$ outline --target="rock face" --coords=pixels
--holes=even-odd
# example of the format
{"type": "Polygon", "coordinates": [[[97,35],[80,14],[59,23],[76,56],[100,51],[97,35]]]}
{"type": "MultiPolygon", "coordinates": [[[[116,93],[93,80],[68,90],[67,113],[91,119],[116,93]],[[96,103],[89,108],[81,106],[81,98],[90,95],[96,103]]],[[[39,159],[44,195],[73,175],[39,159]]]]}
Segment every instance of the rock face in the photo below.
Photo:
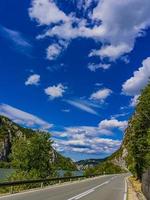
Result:
{"type": "MultiPolygon", "coordinates": [[[[31,129],[24,128],[11,121],[11,120],[3,116],[0,116],[0,161],[10,162],[10,156],[13,140],[20,137],[24,137],[25,139],[30,137],[34,134],[36,134],[36,131],[34,131],[31,129]]],[[[57,167],[60,168],[64,167],[65,170],[65,168],[68,170],[75,170],[77,169],[75,164],[70,158],[66,158],[58,153],[55,149],[51,148],[51,152],[49,152],[50,156],[50,163],[54,165],[57,169],[57,167]]]]}
{"type": "Polygon", "coordinates": [[[127,167],[126,160],[126,156],[127,158],[128,153],[127,149],[123,146],[121,150],[117,150],[122,152],[120,153],[122,154],[119,154],[113,157],[111,160],[112,163],[122,168],[123,169],[128,170],[127,167]]]}
{"type": "Polygon", "coordinates": [[[127,156],[128,158],[128,140],[129,136],[127,131],[126,129],[123,141],[121,146],[119,150],[118,150],[109,157],[108,156],[107,160],[120,167],[124,170],[128,171],[127,156]]]}
{"type": "Polygon", "coordinates": [[[11,152],[11,147],[13,139],[13,138],[17,137],[21,137],[23,135],[23,131],[22,133],[17,126],[18,125],[16,125],[10,120],[5,117],[1,116],[0,117],[0,161],[6,161],[6,163],[9,159],[9,155],[11,152]]]}

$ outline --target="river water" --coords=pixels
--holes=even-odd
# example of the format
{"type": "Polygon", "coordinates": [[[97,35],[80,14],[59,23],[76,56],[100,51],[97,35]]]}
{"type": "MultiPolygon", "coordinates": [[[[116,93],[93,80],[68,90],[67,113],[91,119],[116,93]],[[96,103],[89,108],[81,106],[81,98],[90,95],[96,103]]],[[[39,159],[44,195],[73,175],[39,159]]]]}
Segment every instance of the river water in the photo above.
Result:
{"type": "MultiPolygon", "coordinates": [[[[11,174],[15,172],[15,170],[13,169],[6,169],[0,168],[0,181],[3,181],[7,179],[11,174]]],[[[83,175],[83,171],[71,171],[73,177],[74,176],[82,176],[83,175]]],[[[57,170],[57,174],[59,177],[63,177],[66,172],[66,170],[57,170]]]]}

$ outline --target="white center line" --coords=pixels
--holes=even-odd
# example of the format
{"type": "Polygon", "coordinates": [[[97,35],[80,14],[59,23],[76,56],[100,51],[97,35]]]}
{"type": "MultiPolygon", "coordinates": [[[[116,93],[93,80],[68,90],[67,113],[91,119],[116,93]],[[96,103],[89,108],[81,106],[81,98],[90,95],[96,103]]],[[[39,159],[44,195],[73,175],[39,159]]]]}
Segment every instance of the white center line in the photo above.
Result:
{"type": "Polygon", "coordinates": [[[82,193],[68,199],[66,200],[77,200],[93,192],[98,188],[99,188],[104,185],[108,184],[110,181],[114,179],[114,177],[112,177],[109,181],[105,181],[105,182],[101,184],[96,186],[97,187],[94,187],[82,193]]]}

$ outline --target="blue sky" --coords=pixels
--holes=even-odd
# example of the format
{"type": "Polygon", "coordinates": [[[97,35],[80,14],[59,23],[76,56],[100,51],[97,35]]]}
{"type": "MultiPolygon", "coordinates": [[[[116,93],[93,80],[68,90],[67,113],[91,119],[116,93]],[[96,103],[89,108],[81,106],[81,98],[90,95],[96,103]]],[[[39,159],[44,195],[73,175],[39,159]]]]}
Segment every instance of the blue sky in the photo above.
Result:
{"type": "Polygon", "coordinates": [[[102,0],[30,0],[18,1],[0,0],[0,66],[1,70],[0,87],[0,114],[4,115],[10,118],[14,121],[26,127],[36,128],[51,131],[54,142],[54,147],[63,154],[76,160],[88,158],[101,158],[109,155],[117,149],[118,149],[121,143],[127,123],[133,112],[140,92],[148,82],[150,75],[150,18],[149,14],[150,4],[149,0],[134,0],[130,1],[102,0]]]}

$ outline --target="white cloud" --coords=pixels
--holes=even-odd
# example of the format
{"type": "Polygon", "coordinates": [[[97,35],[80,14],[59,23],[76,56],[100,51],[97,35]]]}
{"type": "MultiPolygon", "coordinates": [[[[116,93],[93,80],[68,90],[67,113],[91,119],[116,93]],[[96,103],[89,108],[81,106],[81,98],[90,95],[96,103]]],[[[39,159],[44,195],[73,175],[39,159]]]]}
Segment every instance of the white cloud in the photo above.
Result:
{"type": "Polygon", "coordinates": [[[29,76],[26,82],[25,81],[25,85],[39,85],[40,79],[40,75],[36,74],[32,74],[34,75],[29,76]]]}
{"type": "Polygon", "coordinates": [[[95,126],[79,126],[75,127],[69,127],[65,128],[65,132],[63,133],[66,133],[75,139],[76,138],[81,137],[83,135],[87,137],[88,135],[88,137],[97,136],[106,135],[104,136],[112,135],[112,134],[111,130],[104,129],[102,128],[101,130],[101,127],[95,126]]]}
{"type": "Polygon", "coordinates": [[[110,129],[117,128],[123,131],[127,126],[127,121],[120,121],[116,119],[112,119],[108,120],[106,119],[102,121],[99,123],[99,128],[102,129],[108,129],[109,130],[110,129]]]}
{"type": "Polygon", "coordinates": [[[104,69],[105,70],[110,68],[111,64],[105,64],[101,63],[99,64],[95,64],[91,63],[93,64],[89,64],[88,67],[90,70],[94,72],[98,69],[104,69]]]}
{"type": "MultiPolygon", "coordinates": [[[[130,112],[125,112],[123,113],[115,114],[111,116],[111,119],[117,118],[124,117],[130,114],[128,113],[130,112]]],[[[122,110],[122,109],[121,108],[121,110],[122,110]]]]}
{"type": "Polygon", "coordinates": [[[150,14],[149,16],[150,1],[148,0],[135,0],[129,1],[131,0],[121,1],[111,0],[107,1],[105,0],[101,0],[96,8],[94,9],[93,14],[93,18],[96,19],[101,20],[101,24],[99,28],[99,34],[101,38],[104,42],[104,44],[102,48],[99,53],[103,57],[108,57],[112,59],[115,59],[126,53],[130,52],[133,49],[136,38],[142,36],[145,29],[147,29],[150,25],[150,14]]]}
{"type": "MultiPolygon", "coordinates": [[[[131,51],[133,49],[131,48],[126,44],[121,44],[117,45],[116,46],[114,45],[104,46],[99,50],[92,50],[92,53],[91,51],[90,56],[100,56],[102,58],[108,57],[109,58],[112,60],[115,60],[122,55],[131,51]]],[[[106,68],[107,70],[107,65],[106,68]]]]}
{"type": "Polygon", "coordinates": [[[133,76],[126,81],[123,85],[122,88],[122,92],[126,95],[132,96],[139,95],[141,91],[147,84],[149,80],[150,76],[150,57],[146,58],[142,63],[142,67],[141,67],[136,71],[134,72],[133,76]]]}
{"type": "Polygon", "coordinates": [[[110,97],[110,95],[112,92],[113,91],[107,88],[103,88],[105,89],[101,89],[97,91],[92,94],[91,94],[90,98],[91,100],[95,100],[102,101],[103,102],[109,95],[110,97]]]}
{"type": "Polygon", "coordinates": [[[59,151],[68,152],[72,152],[90,154],[97,154],[99,155],[103,153],[106,155],[107,153],[107,155],[115,151],[120,147],[121,143],[121,141],[120,140],[116,140],[105,138],[95,138],[92,140],[87,139],[89,138],[84,138],[84,140],[79,138],[80,139],[74,139],[66,141],[61,140],[57,139],[53,146],[59,151]]]}
{"type": "Polygon", "coordinates": [[[98,114],[92,107],[94,106],[92,104],[88,104],[87,102],[79,100],[66,100],[64,101],[71,105],[79,109],[89,113],[91,114],[98,115],[98,114]]]}
{"type": "Polygon", "coordinates": [[[60,10],[52,0],[32,0],[32,6],[29,10],[29,14],[31,18],[32,19],[36,19],[37,22],[42,25],[50,25],[52,23],[57,23],[61,21],[67,21],[68,19],[68,18],[63,11],[60,10]]]}
{"type": "Polygon", "coordinates": [[[57,58],[61,52],[62,49],[61,46],[60,46],[57,44],[53,44],[49,46],[46,51],[47,56],[45,57],[49,60],[52,60],[57,58]]]}
{"type": "Polygon", "coordinates": [[[138,103],[138,101],[139,95],[136,95],[131,99],[130,104],[131,107],[135,107],[138,103]]]}
{"type": "Polygon", "coordinates": [[[54,147],[59,151],[64,151],[77,152],[89,154],[99,154],[103,153],[108,154],[113,152],[118,149],[121,143],[121,141],[119,140],[115,140],[108,138],[103,138],[102,136],[108,137],[108,136],[112,135],[112,132],[110,130],[104,129],[105,130],[98,128],[100,127],[84,126],[80,126],[78,127],[72,127],[64,128],[66,129],[62,132],[53,132],[53,137],[55,137],[58,139],[54,139],[55,143],[54,142],[54,147]],[[65,139],[65,140],[63,139],[64,137],[65,139]]]}
{"type": "Polygon", "coordinates": [[[95,87],[96,85],[98,87],[103,85],[103,83],[95,83],[95,87]]]}
{"type": "Polygon", "coordinates": [[[52,124],[51,124],[43,120],[36,116],[29,113],[25,112],[21,110],[6,104],[0,104],[0,114],[9,118],[15,122],[28,127],[41,129],[45,130],[49,129],[54,125],[52,124]]]}
{"type": "Polygon", "coordinates": [[[76,10],[69,14],[65,14],[57,5],[54,0],[32,0],[32,5],[29,10],[29,14],[31,18],[36,20],[40,25],[48,25],[45,33],[41,37],[56,37],[59,39],[63,39],[69,43],[73,39],[78,37],[91,38],[97,42],[102,44],[99,49],[93,50],[91,54],[100,56],[102,58],[107,57],[113,61],[123,55],[132,51],[134,47],[136,39],[140,37],[144,36],[144,32],[147,30],[150,25],[150,17],[149,13],[150,5],[150,0],[131,0],[122,1],[110,0],[105,0],[97,1],[98,3],[96,7],[92,10],[88,8],[91,4],[91,0],[87,1],[84,5],[82,0],[78,1],[76,10]],[[92,25],[95,24],[94,26],[88,26],[91,25],[89,21],[86,17],[78,18],[76,16],[76,12],[77,10],[86,11],[91,21],[92,25]],[[74,26],[75,22],[78,25],[74,26]],[[94,23],[96,22],[101,22],[99,23],[94,23]]]}
{"type": "Polygon", "coordinates": [[[63,44],[61,41],[61,44],[55,44],[57,43],[52,44],[47,48],[46,53],[46,58],[49,60],[54,60],[58,58],[58,57],[63,51],[67,46],[67,43],[63,42],[63,44]]]}
{"type": "Polygon", "coordinates": [[[57,98],[62,97],[65,92],[67,88],[67,87],[64,86],[60,83],[57,85],[50,86],[43,91],[45,91],[45,95],[46,94],[51,98],[49,99],[53,99],[57,98]]]}
{"type": "Polygon", "coordinates": [[[19,50],[19,52],[26,54],[26,51],[30,51],[32,48],[32,46],[26,38],[18,31],[9,29],[5,27],[0,25],[0,36],[4,38],[10,42],[10,44],[15,48],[13,49],[19,50]]]}
{"type": "Polygon", "coordinates": [[[59,151],[67,151],[84,153],[89,154],[99,154],[103,153],[108,154],[112,153],[120,147],[121,141],[112,139],[109,137],[112,137],[114,128],[118,130],[119,132],[123,132],[127,125],[127,121],[119,121],[115,119],[111,120],[106,120],[106,119],[102,121],[96,126],[81,126],[69,127],[65,127],[63,131],[57,132],[53,132],[54,142],[55,140],[54,147],[59,151]]]}

